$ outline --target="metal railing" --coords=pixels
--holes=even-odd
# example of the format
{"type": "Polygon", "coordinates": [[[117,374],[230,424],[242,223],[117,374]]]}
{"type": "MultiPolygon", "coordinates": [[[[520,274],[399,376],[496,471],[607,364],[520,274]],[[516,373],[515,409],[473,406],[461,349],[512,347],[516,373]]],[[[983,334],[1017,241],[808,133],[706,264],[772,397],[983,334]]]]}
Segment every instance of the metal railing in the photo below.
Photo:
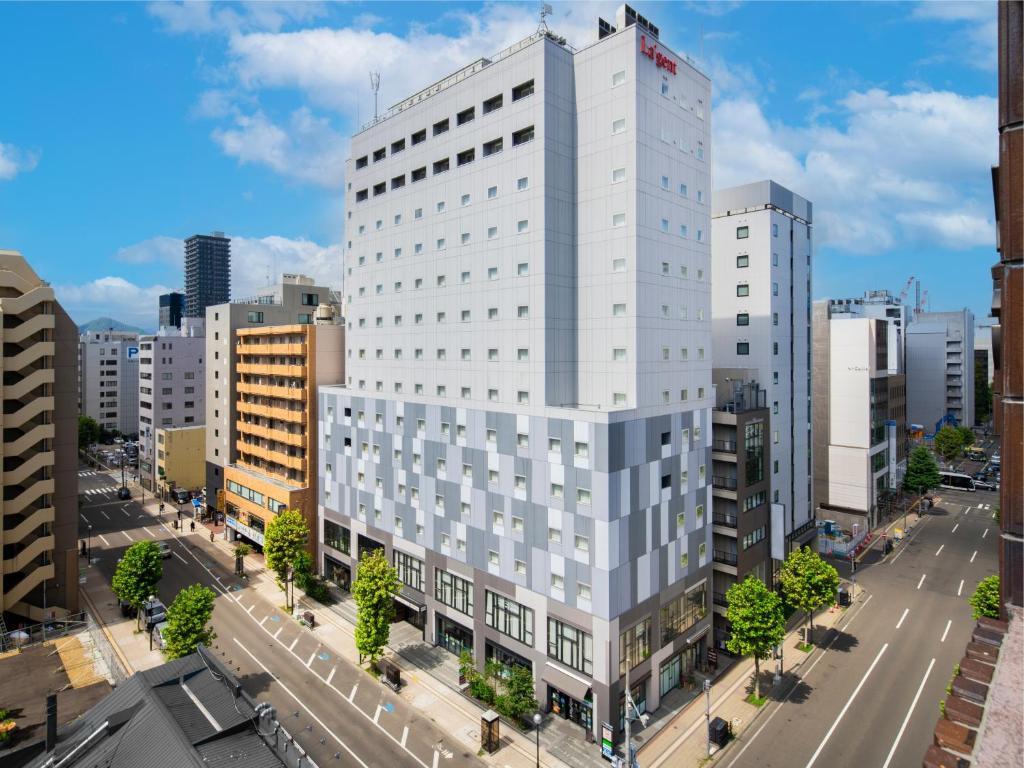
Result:
{"type": "Polygon", "coordinates": [[[720,606],[724,607],[728,607],[728,601],[725,593],[713,592],[712,599],[713,603],[720,606]]]}
{"type": "Polygon", "coordinates": [[[731,453],[735,454],[737,451],[737,445],[736,441],[717,440],[713,440],[712,445],[713,450],[715,451],[731,453]]]}
{"type": "Polygon", "coordinates": [[[736,552],[732,552],[715,549],[713,552],[713,561],[720,563],[735,566],[738,561],[736,552]]]}
{"type": "Polygon", "coordinates": [[[713,488],[719,488],[736,491],[737,487],[737,480],[734,478],[723,477],[717,476],[713,476],[712,481],[713,488]]]}
{"type": "Polygon", "coordinates": [[[713,523],[716,524],[736,529],[737,525],[737,516],[715,512],[713,515],[713,523]]]}
{"type": "Polygon", "coordinates": [[[77,632],[87,628],[89,617],[87,612],[83,611],[60,619],[55,619],[44,622],[7,630],[0,635],[0,652],[17,649],[22,649],[77,632]]]}

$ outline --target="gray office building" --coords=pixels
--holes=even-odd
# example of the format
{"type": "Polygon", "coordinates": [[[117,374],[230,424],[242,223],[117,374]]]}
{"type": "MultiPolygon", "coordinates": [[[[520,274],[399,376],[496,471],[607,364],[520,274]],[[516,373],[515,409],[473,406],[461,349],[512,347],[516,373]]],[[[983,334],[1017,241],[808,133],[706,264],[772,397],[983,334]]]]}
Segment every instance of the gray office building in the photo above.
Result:
{"type": "Polygon", "coordinates": [[[189,317],[205,318],[205,307],[229,302],[230,295],[230,238],[225,237],[223,232],[215,232],[211,235],[195,235],[185,240],[185,297],[184,316],[189,317]]]}
{"type": "Polygon", "coordinates": [[[947,415],[954,417],[957,424],[970,427],[974,425],[974,316],[968,309],[951,312],[920,312],[907,330],[906,353],[908,418],[911,422],[922,425],[927,435],[934,432],[947,415]]]}
{"type": "Polygon", "coordinates": [[[181,328],[181,321],[184,311],[185,298],[184,294],[176,292],[169,293],[159,296],[159,328],[172,327],[181,328]]]}

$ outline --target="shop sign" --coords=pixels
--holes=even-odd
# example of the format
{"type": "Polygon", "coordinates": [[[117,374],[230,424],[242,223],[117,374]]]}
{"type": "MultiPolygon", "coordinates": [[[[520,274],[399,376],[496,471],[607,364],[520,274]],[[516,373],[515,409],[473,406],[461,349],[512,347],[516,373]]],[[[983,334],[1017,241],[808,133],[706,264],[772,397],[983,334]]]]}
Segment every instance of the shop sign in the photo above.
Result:
{"type": "Polygon", "coordinates": [[[658,68],[664,69],[674,75],[677,75],[677,63],[668,56],[658,51],[656,43],[647,44],[646,39],[646,35],[641,35],[640,46],[640,52],[655,62],[658,68]]]}
{"type": "Polygon", "coordinates": [[[226,522],[227,526],[234,529],[239,533],[260,545],[263,546],[265,542],[264,535],[258,531],[248,526],[241,523],[236,519],[231,517],[227,517],[226,522]]]}
{"type": "Polygon", "coordinates": [[[608,760],[612,760],[614,756],[613,731],[612,726],[606,722],[601,723],[601,753],[602,757],[608,760]]]}

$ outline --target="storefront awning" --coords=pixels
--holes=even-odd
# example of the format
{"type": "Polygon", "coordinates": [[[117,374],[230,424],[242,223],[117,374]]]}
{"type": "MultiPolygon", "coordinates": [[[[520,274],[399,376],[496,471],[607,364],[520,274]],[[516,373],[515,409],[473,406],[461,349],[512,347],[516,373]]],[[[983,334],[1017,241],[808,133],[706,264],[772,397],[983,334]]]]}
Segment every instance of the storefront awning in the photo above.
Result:
{"type": "Polygon", "coordinates": [[[568,673],[554,666],[551,662],[546,662],[542,672],[542,678],[546,683],[579,701],[583,701],[591,686],[589,682],[568,673]]]}
{"type": "Polygon", "coordinates": [[[415,611],[421,612],[426,610],[425,600],[422,594],[404,584],[400,592],[395,595],[395,599],[399,602],[415,611]]]}

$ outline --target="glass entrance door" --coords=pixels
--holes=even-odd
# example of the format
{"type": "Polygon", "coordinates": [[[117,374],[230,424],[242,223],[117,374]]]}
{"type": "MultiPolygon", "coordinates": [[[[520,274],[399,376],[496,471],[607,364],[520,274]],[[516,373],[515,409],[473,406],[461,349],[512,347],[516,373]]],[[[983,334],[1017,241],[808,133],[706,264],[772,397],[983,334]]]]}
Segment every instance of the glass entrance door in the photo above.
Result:
{"type": "Polygon", "coordinates": [[[681,678],[682,658],[681,654],[674,657],[661,667],[660,676],[660,694],[663,696],[673,689],[679,686],[681,678]]]}

